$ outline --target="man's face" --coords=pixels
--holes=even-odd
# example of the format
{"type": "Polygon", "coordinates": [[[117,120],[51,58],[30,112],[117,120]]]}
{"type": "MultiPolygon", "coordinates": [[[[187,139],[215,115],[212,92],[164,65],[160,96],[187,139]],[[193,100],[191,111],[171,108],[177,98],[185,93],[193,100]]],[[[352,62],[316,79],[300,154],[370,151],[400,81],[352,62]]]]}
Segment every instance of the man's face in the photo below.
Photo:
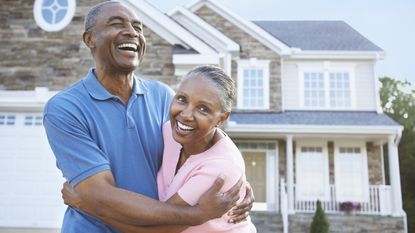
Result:
{"type": "Polygon", "coordinates": [[[121,72],[131,72],[137,68],[143,56],[145,48],[145,40],[143,34],[143,27],[136,14],[121,4],[113,4],[103,7],[97,18],[95,25],[92,28],[92,40],[95,47],[92,47],[93,54],[98,66],[102,65],[107,71],[116,73],[121,72]]]}

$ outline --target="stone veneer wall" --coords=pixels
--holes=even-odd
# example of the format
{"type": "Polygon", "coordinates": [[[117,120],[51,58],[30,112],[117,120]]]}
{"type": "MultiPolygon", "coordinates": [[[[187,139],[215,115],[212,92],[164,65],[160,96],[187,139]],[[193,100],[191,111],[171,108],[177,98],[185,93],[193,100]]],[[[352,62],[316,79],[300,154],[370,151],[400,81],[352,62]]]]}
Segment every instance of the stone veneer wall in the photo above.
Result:
{"type": "MultiPolygon", "coordinates": [[[[45,32],[36,25],[33,16],[33,1],[21,0],[7,0],[0,3],[0,52],[2,57],[0,61],[0,90],[32,90],[37,86],[45,86],[52,90],[60,90],[82,78],[93,64],[92,57],[88,48],[83,44],[82,39],[84,17],[92,5],[100,2],[103,0],[77,0],[77,9],[71,23],[64,29],[58,32],[45,32]]],[[[176,82],[172,61],[172,46],[146,27],[145,34],[147,41],[147,51],[144,60],[137,73],[143,74],[145,78],[158,79],[171,85],[176,82]]]]}
{"type": "MultiPolygon", "coordinates": [[[[380,216],[366,215],[354,215],[332,214],[326,214],[330,225],[329,229],[329,233],[405,233],[405,222],[403,217],[380,216]]],[[[252,211],[250,214],[252,221],[255,225],[258,233],[283,233],[283,227],[281,215],[278,213],[272,212],[252,211]]],[[[297,214],[289,216],[289,233],[301,233],[310,232],[310,228],[312,220],[313,214],[297,214]]]]}
{"type": "MultiPolygon", "coordinates": [[[[203,6],[195,12],[195,14],[233,40],[240,45],[240,59],[256,58],[259,60],[271,60],[270,67],[270,111],[281,111],[282,102],[281,81],[281,76],[280,59],[279,55],[268,48],[246,33],[206,6],[203,6]]],[[[233,60],[232,63],[232,78],[237,79],[237,62],[233,60]]]]}
{"type": "MultiPolygon", "coordinates": [[[[380,216],[368,215],[344,215],[340,214],[336,215],[332,214],[326,214],[330,225],[329,230],[330,233],[399,233],[405,233],[405,223],[403,217],[380,216]]],[[[313,214],[297,214],[289,216],[289,232],[295,233],[310,232],[310,227],[312,220],[313,214]]]]}
{"type": "MultiPolygon", "coordinates": [[[[377,146],[372,143],[368,143],[366,144],[367,150],[368,163],[369,179],[369,184],[372,185],[379,185],[383,184],[383,176],[382,169],[381,152],[380,147],[378,144],[377,146]]],[[[387,167],[384,168],[387,169],[387,167]]]]}

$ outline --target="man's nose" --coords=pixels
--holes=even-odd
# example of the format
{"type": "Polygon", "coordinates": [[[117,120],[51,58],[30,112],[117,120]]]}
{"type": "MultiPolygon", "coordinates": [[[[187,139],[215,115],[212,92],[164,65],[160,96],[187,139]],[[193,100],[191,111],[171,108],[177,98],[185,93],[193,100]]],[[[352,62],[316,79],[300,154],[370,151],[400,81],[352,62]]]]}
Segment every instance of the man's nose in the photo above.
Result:
{"type": "Polygon", "coordinates": [[[126,34],[130,35],[132,37],[138,37],[139,35],[139,33],[137,32],[132,24],[127,24],[125,29],[124,32],[126,34]]]}

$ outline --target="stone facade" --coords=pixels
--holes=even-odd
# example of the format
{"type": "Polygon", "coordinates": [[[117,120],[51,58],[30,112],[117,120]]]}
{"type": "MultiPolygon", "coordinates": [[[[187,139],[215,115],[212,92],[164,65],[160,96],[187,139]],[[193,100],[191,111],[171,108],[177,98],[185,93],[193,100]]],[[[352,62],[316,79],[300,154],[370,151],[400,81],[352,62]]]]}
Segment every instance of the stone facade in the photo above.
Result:
{"type": "Polygon", "coordinates": [[[250,214],[251,220],[254,224],[256,227],[258,233],[283,233],[283,225],[281,215],[276,213],[271,212],[257,211],[252,211],[250,214]]]}
{"type": "MultiPolygon", "coordinates": [[[[269,86],[270,90],[270,111],[281,111],[282,102],[281,87],[281,74],[280,59],[279,55],[269,49],[248,34],[243,31],[209,8],[205,6],[203,6],[194,13],[228,37],[240,45],[240,59],[256,58],[259,60],[270,60],[270,82],[269,86]]],[[[232,78],[237,79],[237,63],[234,59],[232,62],[232,78]]]]}
{"type": "MultiPolygon", "coordinates": [[[[330,233],[359,233],[363,232],[368,233],[405,233],[404,224],[405,226],[403,217],[378,216],[368,215],[341,215],[327,214],[328,221],[330,225],[329,230],[330,233]]],[[[289,216],[289,233],[297,233],[310,232],[310,228],[312,220],[313,214],[297,214],[289,216]]]]}
{"type": "MultiPolygon", "coordinates": [[[[369,180],[369,184],[372,185],[379,185],[383,184],[384,177],[384,173],[382,173],[383,170],[381,156],[381,150],[379,145],[375,145],[372,143],[367,143],[366,147],[367,149],[368,164],[369,180]]],[[[385,166],[384,166],[386,170],[389,167],[385,166]]]]}
{"type": "MultiPolygon", "coordinates": [[[[82,43],[82,38],[84,18],[90,7],[103,0],[77,0],[77,8],[71,23],[63,30],[56,32],[46,32],[37,26],[33,17],[33,1],[19,0],[2,2],[0,6],[0,50],[2,57],[0,64],[0,90],[32,90],[37,86],[43,86],[53,90],[60,90],[81,79],[94,64],[89,49],[82,43]]],[[[144,29],[147,42],[147,51],[143,62],[137,72],[146,78],[160,80],[170,85],[174,85],[177,81],[174,75],[174,68],[172,62],[172,46],[149,29],[144,29]]]]}
{"type": "MultiPolygon", "coordinates": [[[[355,215],[327,214],[327,218],[330,224],[329,231],[331,233],[405,233],[404,225],[405,226],[403,217],[377,216],[355,215]]],[[[279,213],[264,212],[258,211],[253,211],[251,214],[252,222],[256,225],[258,233],[283,233],[283,228],[282,219],[279,213]]],[[[301,233],[310,232],[310,228],[312,220],[313,214],[297,214],[289,216],[289,233],[301,233]]]]}

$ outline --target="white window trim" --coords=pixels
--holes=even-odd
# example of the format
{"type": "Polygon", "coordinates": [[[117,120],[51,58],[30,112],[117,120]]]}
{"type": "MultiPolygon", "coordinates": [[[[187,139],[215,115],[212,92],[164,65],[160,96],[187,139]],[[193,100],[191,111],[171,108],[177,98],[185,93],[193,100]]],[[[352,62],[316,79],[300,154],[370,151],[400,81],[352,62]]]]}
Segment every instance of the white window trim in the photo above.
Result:
{"type": "Polygon", "coordinates": [[[324,193],[323,197],[321,197],[317,198],[321,201],[329,201],[330,199],[330,194],[329,171],[329,167],[328,152],[327,143],[326,141],[318,140],[297,140],[296,143],[296,169],[295,167],[296,181],[297,185],[296,186],[296,194],[297,200],[308,201],[313,200],[311,201],[315,201],[313,196],[312,198],[311,198],[302,194],[301,193],[298,184],[298,177],[300,177],[301,169],[297,169],[298,164],[298,154],[301,153],[301,147],[321,147],[322,149],[322,153],[324,157],[323,173],[324,177],[324,193]]]}
{"type": "Polygon", "coordinates": [[[369,187],[368,166],[367,155],[366,144],[364,141],[348,140],[344,140],[340,141],[334,141],[334,168],[335,182],[336,192],[336,197],[338,201],[348,201],[365,202],[369,202],[369,187]],[[358,200],[350,200],[350,198],[343,196],[342,191],[342,187],[336,181],[339,180],[339,170],[337,169],[340,165],[338,160],[339,150],[340,147],[356,147],[360,148],[361,153],[362,157],[363,173],[363,197],[358,200]]]}
{"type": "Polygon", "coordinates": [[[269,73],[270,60],[257,60],[256,58],[252,58],[248,60],[239,60],[237,61],[238,65],[237,74],[237,92],[238,90],[237,98],[238,96],[237,103],[237,108],[239,109],[252,110],[264,110],[269,109],[269,91],[270,93],[269,87],[270,71],[269,73]],[[246,68],[262,68],[263,70],[264,78],[263,82],[264,88],[264,106],[262,107],[247,107],[243,105],[243,69],[246,68]]]}
{"type": "Polygon", "coordinates": [[[356,98],[355,75],[355,68],[356,64],[353,63],[337,64],[327,61],[318,64],[314,63],[297,63],[299,80],[300,80],[299,91],[300,107],[304,109],[321,110],[356,110],[356,98]],[[330,100],[329,77],[331,72],[344,72],[349,74],[350,92],[350,107],[330,107],[330,100]],[[304,74],[309,72],[316,72],[323,73],[324,83],[324,99],[325,103],[323,107],[305,106],[304,91],[304,74]]]}
{"type": "Polygon", "coordinates": [[[63,29],[68,25],[69,25],[72,20],[73,17],[76,9],[76,1],[74,0],[68,0],[67,3],[68,3],[66,15],[64,17],[60,22],[56,24],[52,24],[48,22],[47,23],[43,17],[42,12],[43,5],[42,7],[42,5],[44,1],[42,0],[35,0],[34,5],[33,12],[35,21],[39,27],[40,27],[44,30],[50,32],[59,31],[63,29]]]}

